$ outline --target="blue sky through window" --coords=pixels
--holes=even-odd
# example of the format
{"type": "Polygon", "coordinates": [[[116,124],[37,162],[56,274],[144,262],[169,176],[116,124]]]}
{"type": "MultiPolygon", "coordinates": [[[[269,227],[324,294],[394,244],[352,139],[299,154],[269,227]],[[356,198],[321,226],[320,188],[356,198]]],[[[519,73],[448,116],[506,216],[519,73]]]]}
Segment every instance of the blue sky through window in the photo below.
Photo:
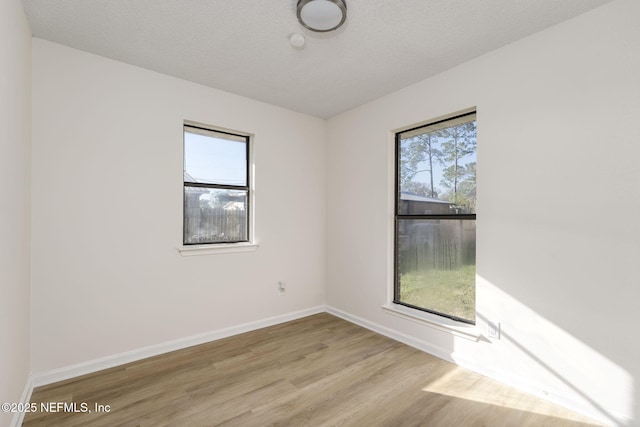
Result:
{"type": "Polygon", "coordinates": [[[184,137],[184,169],[196,182],[247,186],[246,177],[247,166],[246,161],[246,142],[232,139],[192,133],[185,130],[184,137]]]}

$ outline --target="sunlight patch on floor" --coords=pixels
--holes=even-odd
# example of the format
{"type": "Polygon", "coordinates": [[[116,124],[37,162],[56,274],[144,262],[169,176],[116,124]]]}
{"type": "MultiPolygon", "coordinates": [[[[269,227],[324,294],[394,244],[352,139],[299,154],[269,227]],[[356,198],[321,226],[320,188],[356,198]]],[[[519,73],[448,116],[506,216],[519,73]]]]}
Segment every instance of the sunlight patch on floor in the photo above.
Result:
{"type": "Polygon", "coordinates": [[[477,374],[468,371],[461,367],[457,367],[443,375],[422,389],[421,391],[448,396],[457,399],[514,410],[529,412],[545,416],[587,423],[592,423],[590,419],[575,413],[535,396],[528,394],[477,374]]]}

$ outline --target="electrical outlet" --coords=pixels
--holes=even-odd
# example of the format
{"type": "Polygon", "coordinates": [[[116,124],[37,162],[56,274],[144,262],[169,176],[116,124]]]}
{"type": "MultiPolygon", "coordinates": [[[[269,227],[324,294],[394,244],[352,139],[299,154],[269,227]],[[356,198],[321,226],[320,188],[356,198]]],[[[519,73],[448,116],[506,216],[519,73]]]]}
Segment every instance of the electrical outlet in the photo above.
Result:
{"type": "Polygon", "coordinates": [[[488,336],[491,338],[500,339],[501,331],[501,326],[499,322],[493,322],[489,321],[488,324],[488,336]]]}
{"type": "Polygon", "coordinates": [[[280,295],[284,295],[286,291],[286,285],[284,282],[280,281],[278,283],[278,292],[280,295]]]}

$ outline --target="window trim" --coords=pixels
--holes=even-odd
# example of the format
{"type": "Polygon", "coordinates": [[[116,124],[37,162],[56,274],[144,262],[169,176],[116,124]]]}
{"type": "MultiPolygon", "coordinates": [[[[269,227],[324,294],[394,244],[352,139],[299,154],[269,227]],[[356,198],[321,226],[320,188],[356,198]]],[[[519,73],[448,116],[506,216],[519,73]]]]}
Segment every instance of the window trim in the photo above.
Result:
{"type": "Polygon", "coordinates": [[[256,251],[259,247],[258,243],[245,242],[240,243],[232,243],[226,244],[222,243],[218,244],[194,245],[183,246],[177,247],[182,256],[190,256],[209,255],[227,253],[252,252],[256,251]]]}
{"type": "Polygon", "coordinates": [[[383,305],[382,309],[388,314],[424,325],[440,331],[450,333],[453,335],[473,341],[479,341],[482,336],[476,324],[472,324],[460,322],[429,312],[421,310],[416,310],[404,305],[393,303],[383,305]]]}
{"type": "Polygon", "coordinates": [[[254,135],[250,133],[184,120],[182,128],[182,178],[182,213],[181,244],[177,249],[183,256],[204,255],[211,254],[255,251],[259,246],[255,240],[254,235],[255,223],[254,219],[255,203],[253,149],[254,135]],[[205,243],[185,243],[184,238],[185,215],[184,206],[184,187],[197,187],[223,189],[243,190],[247,192],[247,203],[246,207],[247,213],[247,240],[211,242],[205,243]],[[246,185],[242,186],[219,184],[188,182],[184,180],[185,154],[185,144],[184,135],[187,128],[228,135],[245,139],[246,143],[246,185]]]}
{"type": "MultiPolygon", "coordinates": [[[[456,330],[447,323],[452,321],[460,324],[467,328],[476,326],[476,320],[465,319],[446,313],[439,312],[400,301],[400,290],[398,266],[398,237],[399,224],[402,219],[411,219],[418,220],[422,219],[431,220],[441,219],[446,220],[476,220],[476,214],[419,214],[399,214],[400,182],[400,135],[426,127],[437,125],[466,117],[472,115],[477,115],[476,109],[472,108],[406,128],[397,129],[393,133],[393,222],[392,231],[393,235],[392,262],[392,283],[391,302],[383,306],[387,312],[420,321],[432,325],[439,325],[438,329],[456,330]],[[443,318],[441,322],[433,321],[430,316],[437,316],[443,318]]],[[[476,335],[472,333],[468,335],[476,335]]]]}

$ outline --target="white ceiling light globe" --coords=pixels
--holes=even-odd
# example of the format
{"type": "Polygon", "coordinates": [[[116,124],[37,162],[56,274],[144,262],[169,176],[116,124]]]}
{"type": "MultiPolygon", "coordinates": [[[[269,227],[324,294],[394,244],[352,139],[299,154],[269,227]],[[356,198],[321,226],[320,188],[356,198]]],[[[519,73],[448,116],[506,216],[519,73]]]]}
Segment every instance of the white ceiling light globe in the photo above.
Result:
{"type": "Polygon", "coordinates": [[[317,0],[305,1],[301,0],[298,4],[298,16],[302,25],[311,30],[319,32],[324,32],[333,30],[340,26],[346,18],[346,5],[343,0],[317,0]]]}

